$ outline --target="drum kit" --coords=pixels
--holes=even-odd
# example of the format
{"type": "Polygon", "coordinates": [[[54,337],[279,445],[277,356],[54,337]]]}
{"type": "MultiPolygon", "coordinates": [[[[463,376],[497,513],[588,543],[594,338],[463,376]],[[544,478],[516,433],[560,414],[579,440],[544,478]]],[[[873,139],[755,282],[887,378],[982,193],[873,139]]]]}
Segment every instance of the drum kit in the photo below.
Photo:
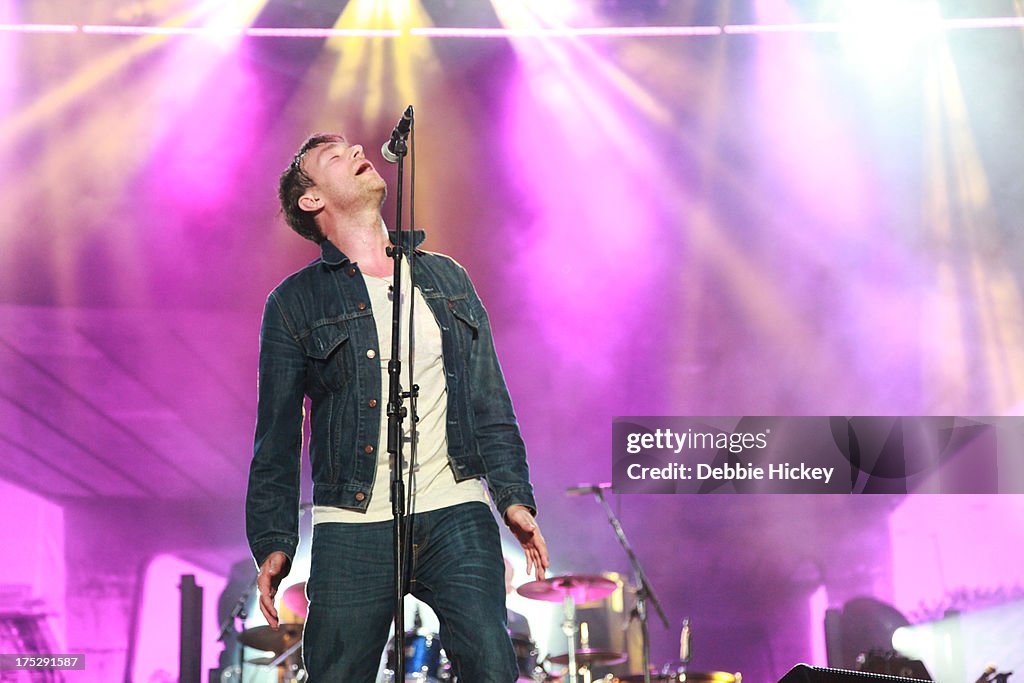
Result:
{"type": "MultiPolygon", "coordinates": [[[[537,647],[528,634],[510,634],[519,670],[518,683],[642,683],[646,680],[656,683],[741,683],[740,675],[721,672],[706,673],[687,671],[687,657],[652,671],[647,678],[643,673],[615,676],[611,674],[595,678],[592,672],[595,668],[612,666],[628,660],[625,652],[591,647],[588,641],[587,624],[576,624],[576,606],[608,598],[619,585],[604,576],[568,574],[522,584],[516,592],[529,599],[562,604],[564,618],[562,630],[566,637],[566,652],[539,659],[537,647]]],[[[277,631],[265,626],[252,627],[242,632],[239,639],[247,647],[272,653],[272,656],[246,660],[251,664],[277,669],[277,683],[301,683],[307,679],[301,663],[302,623],[282,623],[277,631]]],[[[455,680],[438,635],[417,629],[406,633],[404,660],[407,683],[451,683],[455,680]]],[[[282,604],[300,619],[305,619],[308,607],[303,584],[299,582],[283,591],[282,604]]],[[[394,683],[395,657],[393,641],[388,645],[387,662],[380,683],[394,683]]],[[[684,625],[684,635],[688,641],[688,625],[684,625]]]]}
{"type": "MultiPolygon", "coordinates": [[[[264,671],[274,670],[277,683],[302,683],[308,680],[302,661],[301,653],[303,624],[308,612],[308,603],[305,593],[305,582],[291,585],[283,591],[281,603],[281,622],[277,631],[266,625],[247,628],[238,635],[239,642],[246,647],[272,653],[272,656],[257,657],[244,661],[264,671]],[[286,620],[290,618],[295,618],[294,623],[286,620]]],[[[221,683],[240,683],[244,680],[249,680],[248,673],[243,677],[244,670],[236,665],[221,675],[221,683]]],[[[260,683],[266,683],[266,677],[262,674],[257,676],[260,683]]]]}
{"type": "Polygon", "coordinates": [[[247,660],[250,664],[276,669],[278,683],[302,683],[307,677],[301,662],[301,639],[303,627],[302,623],[282,623],[276,631],[269,626],[259,626],[247,629],[240,634],[239,639],[242,644],[253,649],[272,652],[273,656],[258,658],[247,660]]]}
{"type": "MultiPolygon", "coordinates": [[[[690,649],[690,628],[688,619],[683,621],[680,643],[679,659],[657,668],[651,664],[647,606],[651,605],[667,629],[669,622],[614,511],[606,499],[605,492],[611,489],[611,483],[580,484],[565,491],[567,495],[591,494],[604,511],[609,524],[630,562],[633,572],[633,593],[636,601],[631,615],[639,622],[642,655],[639,668],[644,673],[609,674],[595,678],[592,670],[614,666],[630,659],[625,652],[591,647],[588,636],[587,622],[577,623],[577,606],[609,598],[618,588],[619,584],[600,575],[567,574],[529,582],[518,587],[517,592],[524,598],[562,604],[563,615],[562,631],[566,639],[566,652],[538,659],[538,649],[529,634],[509,632],[520,672],[517,683],[679,683],[741,683],[740,673],[689,671],[690,649]]],[[[304,582],[286,588],[282,595],[283,616],[294,615],[299,623],[282,623],[277,632],[266,626],[250,628],[239,634],[242,645],[270,652],[275,655],[247,662],[276,668],[278,683],[302,683],[308,679],[301,662],[301,640],[303,624],[308,612],[304,582]]],[[[405,633],[404,659],[405,683],[470,683],[456,680],[437,634],[424,631],[418,627],[405,633]]],[[[395,683],[395,671],[399,668],[393,640],[387,646],[386,663],[378,683],[395,683]]],[[[234,678],[221,683],[236,683],[234,678]]]]}
{"type": "MultiPolygon", "coordinates": [[[[595,679],[591,671],[598,667],[609,667],[626,661],[629,656],[624,652],[589,647],[586,623],[576,625],[576,605],[603,599],[611,595],[618,588],[616,583],[602,576],[569,574],[523,584],[516,590],[524,597],[563,604],[563,631],[567,639],[567,653],[545,657],[547,663],[568,667],[557,675],[538,666],[530,680],[540,683],[544,681],[562,681],[590,683],[597,681],[608,683],[642,683],[646,680],[659,683],[740,683],[740,676],[721,672],[701,673],[687,671],[688,655],[683,660],[668,664],[646,676],[642,673],[616,677],[611,674],[595,679]],[[578,632],[580,645],[575,645],[578,632]]],[[[688,650],[689,624],[685,621],[684,632],[688,650]]]]}

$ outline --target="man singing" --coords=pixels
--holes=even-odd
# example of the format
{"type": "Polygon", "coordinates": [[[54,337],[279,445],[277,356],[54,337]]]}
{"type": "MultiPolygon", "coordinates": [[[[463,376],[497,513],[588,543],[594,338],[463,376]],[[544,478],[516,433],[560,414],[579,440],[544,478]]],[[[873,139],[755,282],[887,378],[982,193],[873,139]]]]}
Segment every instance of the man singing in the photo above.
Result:
{"type": "MultiPolygon", "coordinates": [[[[393,526],[390,500],[385,381],[390,354],[393,261],[386,251],[391,242],[380,213],[387,187],[360,147],[335,134],[318,134],[306,140],[280,179],[279,195],[285,220],[300,235],[321,244],[321,257],[284,280],[267,298],[261,330],[257,424],[246,506],[247,536],[259,570],[260,609],[273,628],[279,623],[274,601],[280,581],[288,574],[298,541],[299,478],[304,396],[310,398],[310,453],[314,501],[311,570],[306,589],[310,605],[303,636],[304,661],[312,683],[372,683],[391,624],[393,601],[393,526]]],[[[402,268],[403,337],[407,337],[409,306],[414,305],[413,321],[415,382],[419,387],[416,464],[405,476],[413,490],[408,591],[432,607],[439,617],[441,642],[460,683],[511,683],[517,679],[516,660],[506,628],[504,569],[500,540],[483,481],[496,508],[525,551],[528,571],[542,579],[549,563],[545,541],[534,519],[536,509],[523,443],[494,348],[488,317],[464,269],[448,256],[417,251],[415,290],[405,281],[409,268],[402,268]]],[[[406,442],[411,441],[410,420],[405,419],[406,442]]]]}

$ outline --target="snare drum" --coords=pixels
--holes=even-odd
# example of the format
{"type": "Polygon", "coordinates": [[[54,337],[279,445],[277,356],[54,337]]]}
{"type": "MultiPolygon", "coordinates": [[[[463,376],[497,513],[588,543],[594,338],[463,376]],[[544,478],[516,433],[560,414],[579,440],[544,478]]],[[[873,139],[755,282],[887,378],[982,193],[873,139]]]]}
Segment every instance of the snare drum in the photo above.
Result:
{"type": "MultiPolygon", "coordinates": [[[[440,640],[436,634],[418,634],[413,631],[405,635],[405,681],[420,683],[443,683],[451,680],[449,663],[441,646],[440,640]]],[[[397,667],[394,655],[394,639],[388,644],[388,671],[385,676],[384,681],[394,681],[393,673],[397,667]]]]}

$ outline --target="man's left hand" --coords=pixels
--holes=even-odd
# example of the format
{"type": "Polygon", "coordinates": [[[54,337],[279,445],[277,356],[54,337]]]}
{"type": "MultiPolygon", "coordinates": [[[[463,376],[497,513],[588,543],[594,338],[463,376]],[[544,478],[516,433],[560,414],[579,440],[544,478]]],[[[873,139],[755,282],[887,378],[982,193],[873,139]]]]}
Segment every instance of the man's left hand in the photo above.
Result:
{"type": "Polygon", "coordinates": [[[533,516],[528,508],[522,505],[512,505],[507,508],[504,516],[506,524],[522,546],[526,557],[526,568],[527,574],[533,573],[537,580],[542,580],[549,566],[548,550],[543,536],[533,516]]]}

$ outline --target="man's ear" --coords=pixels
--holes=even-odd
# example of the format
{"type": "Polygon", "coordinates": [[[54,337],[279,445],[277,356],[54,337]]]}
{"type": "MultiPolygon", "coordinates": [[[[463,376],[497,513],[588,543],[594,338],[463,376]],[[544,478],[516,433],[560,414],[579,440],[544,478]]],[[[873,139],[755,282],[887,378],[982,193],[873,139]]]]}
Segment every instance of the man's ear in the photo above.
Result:
{"type": "Polygon", "coordinates": [[[322,208],[322,203],[319,197],[307,191],[298,199],[298,206],[303,210],[309,212],[315,212],[322,208]]]}

